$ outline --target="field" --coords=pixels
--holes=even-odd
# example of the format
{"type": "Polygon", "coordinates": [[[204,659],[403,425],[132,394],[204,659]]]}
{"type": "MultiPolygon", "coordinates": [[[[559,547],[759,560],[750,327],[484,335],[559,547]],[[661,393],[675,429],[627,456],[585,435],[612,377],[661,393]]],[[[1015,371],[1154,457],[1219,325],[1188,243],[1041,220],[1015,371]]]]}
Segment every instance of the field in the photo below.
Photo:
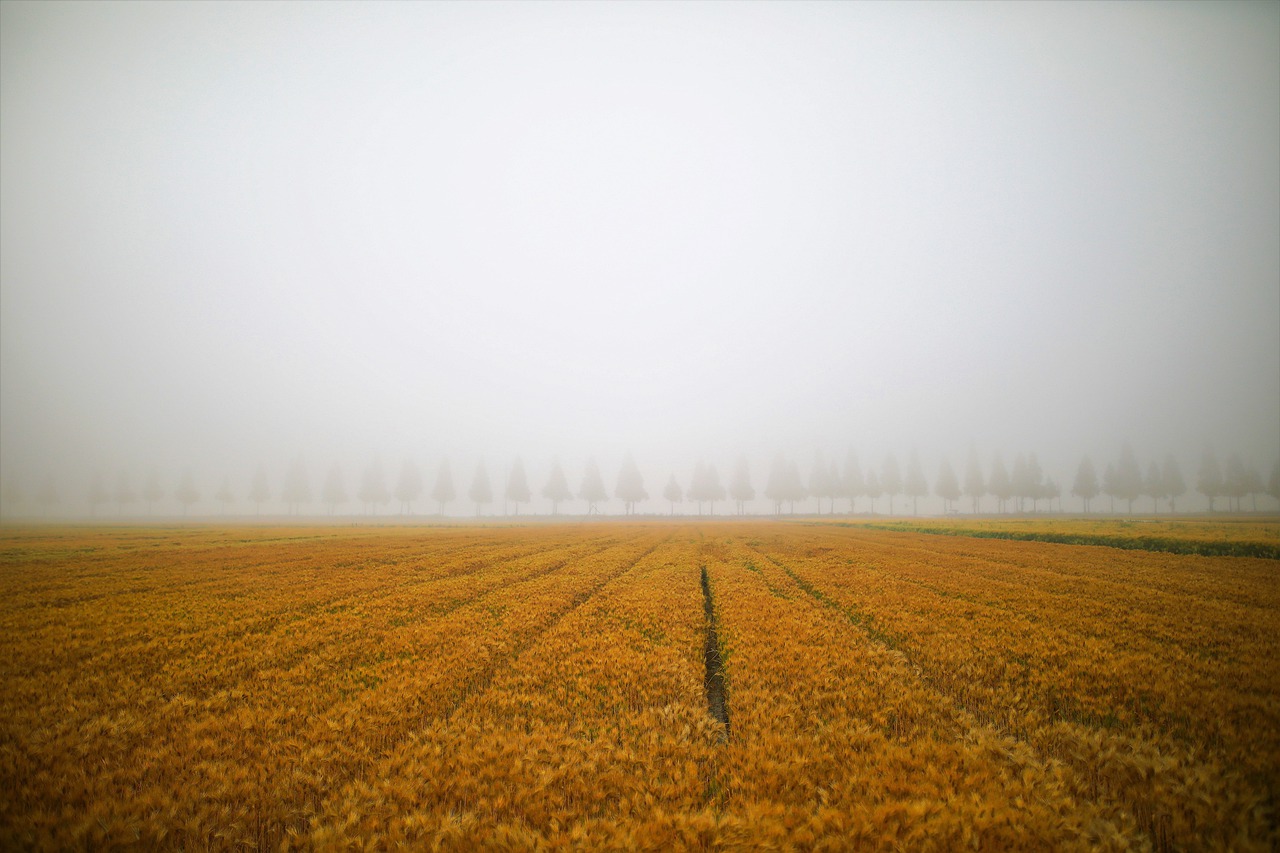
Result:
{"type": "MultiPolygon", "coordinates": [[[[1258,557],[1216,556],[796,522],[641,522],[514,526],[342,527],[7,528],[0,531],[0,841],[3,849],[437,847],[728,848],[1273,850],[1280,844],[1280,561],[1258,557]]],[[[1182,538],[1280,544],[1275,525],[1258,524],[1235,537],[1202,528],[1182,538]]],[[[1081,524],[1050,532],[1123,536],[1081,524]]]]}

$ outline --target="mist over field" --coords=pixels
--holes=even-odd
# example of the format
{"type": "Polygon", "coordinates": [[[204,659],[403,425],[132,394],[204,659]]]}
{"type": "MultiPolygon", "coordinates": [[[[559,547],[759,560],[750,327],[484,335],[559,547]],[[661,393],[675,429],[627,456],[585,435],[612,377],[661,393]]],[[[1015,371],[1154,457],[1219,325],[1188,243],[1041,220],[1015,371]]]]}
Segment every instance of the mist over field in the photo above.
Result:
{"type": "MultiPolygon", "coordinates": [[[[637,512],[668,512],[662,489],[673,472],[686,493],[697,464],[715,465],[725,487],[745,456],[755,494],[747,509],[770,512],[765,486],[779,453],[810,482],[816,452],[843,470],[849,450],[879,475],[890,454],[905,471],[914,452],[931,487],[945,459],[962,480],[971,447],[985,468],[1032,452],[1073,511],[1072,481],[1085,454],[1102,474],[1128,443],[1143,473],[1173,454],[1189,488],[1178,509],[1206,509],[1195,482],[1206,445],[1226,469],[1233,456],[1265,481],[1280,457],[1280,3],[156,4],[0,3],[0,483],[6,515],[141,514],[149,477],[162,486],[158,512],[177,513],[183,483],[199,492],[192,513],[219,513],[218,487],[229,484],[231,512],[252,515],[255,472],[269,479],[263,512],[283,513],[282,488],[300,459],[317,515],[328,471],[342,471],[347,512],[359,512],[361,479],[376,459],[390,491],[408,460],[423,480],[415,512],[436,512],[430,493],[446,459],[457,491],[449,513],[473,514],[468,492],[482,463],[499,512],[513,461],[521,459],[533,499],[520,512],[550,512],[543,490],[558,459],[577,512],[586,462],[596,460],[614,513],[619,475],[630,453],[648,494],[637,512]],[[112,498],[125,478],[134,500],[122,511],[112,498]]],[[[917,510],[944,511],[932,495],[917,510]]]]}

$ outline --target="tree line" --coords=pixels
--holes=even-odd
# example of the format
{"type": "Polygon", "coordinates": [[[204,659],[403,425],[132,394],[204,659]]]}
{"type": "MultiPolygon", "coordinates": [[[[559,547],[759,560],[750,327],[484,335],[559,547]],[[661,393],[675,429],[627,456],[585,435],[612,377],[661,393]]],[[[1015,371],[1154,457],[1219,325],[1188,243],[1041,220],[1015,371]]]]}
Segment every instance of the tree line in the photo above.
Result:
{"type": "MultiPolygon", "coordinates": [[[[862,466],[856,451],[849,450],[840,465],[817,452],[806,472],[795,459],[780,453],[773,458],[761,490],[776,515],[795,512],[796,504],[816,498],[819,512],[835,513],[838,500],[844,512],[896,514],[900,506],[918,515],[919,501],[932,495],[942,499],[944,512],[983,512],[983,502],[990,498],[997,513],[1062,511],[1063,487],[1040,466],[1036,453],[1017,453],[1008,468],[999,452],[985,466],[975,448],[970,448],[962,476],[943,458],[931,485],[914,449],[901,467],[894,453],[887,454],[878,466],[862,466]]],[[[274,488],[265,465],[258,465],[243,492],[238,494],[227,475],[209,497],[226,513],[228,507],[248,502],[257,514],[274,500],[293,516],[318,503],[330,516],[354,503],[367,515],[384,514],[394,501],[400,514],[412,514],[424,500],[440,516],[461,501],[479,517],[500,501],[503,515],[517,515],[535,496],[522,460],[518,458],[505,470],[501,490],[496,489],[484,461],[476,462],[465,494],[460,493],[449,460],[440,462],[430,483],[415,463],[406,459],[392,480],[377,459],[370,462],[350,489],[341,466],[334,463],[314,490],[308,467],[296,456],[274,488]]],[[[1163,501],[1171,513],[1189,489],[1176,456],[1168,454],[1143,466],[1127,441],[1115,459],[1106,462],[1100,475],[1089,455],[1081,458],[1070,491],[1089,513],[1098,497],[1109,498],[1108,512],[1115,513],[1117,500],[1132,514],[1135,502],[1148,498],[1151,512],[1158,512],[1163,501]]],[[[559,459],[554,459],[540,492],[558,516],[561,505],[576,501],[588,516],[600,514],[611,497],[622,503],[624,515],[635,514],[640,503],[650,499],[642,473],[629,453],[616,474],[612,494],[594,457],[587,460],[575,491],[559,459]]],[[[686,481],[672,471],[660,495],[673,515],[677,505],[694,504],[699,515],[716,512],[716,504],[728,501],[738,515],[758,496],[748,458],[741,455],[723,480],[715,464],[697,461],[686,481]]],[[[1252,497],[1252,511],[1263,494],[1280,501],[1280,460],[1272,468],[1267,482],[1235,453],[1222,465],[1211,447],[1204,448],[1194,488],[1207,498],[1212,512],[1225,497],[1228,510],[1240,511],[1244,499],[1252,497]]],[[[100,474],[93,474],[85,497],[92,513],[113,504],[118,514],[140,504],[147,513],[170,496],[185,514],[205,497],[189,468],[167,490],[154,469],[136,490],[128,471],[119,472],[110,487],[100,474]]],[[[53,477],[47,477],[33,497],[46,512],[61,502],[53,477]]],[[[3,502],[11,513],[27,496],[7,482],[3,502]]]]}

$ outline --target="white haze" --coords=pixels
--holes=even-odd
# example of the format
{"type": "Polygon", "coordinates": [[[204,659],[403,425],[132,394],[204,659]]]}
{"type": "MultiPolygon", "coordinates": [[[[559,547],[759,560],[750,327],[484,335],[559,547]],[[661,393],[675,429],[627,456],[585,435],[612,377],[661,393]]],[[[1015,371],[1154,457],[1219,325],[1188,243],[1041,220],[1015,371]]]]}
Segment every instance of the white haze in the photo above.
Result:
{"type": "Polygon", "coordinates": [[[439,460],[449,458],[461,494],[481,458],[500,489],[503,469],[519,454],[538,493],[556,455],[576,490],[585,458],[596,455],[611,489],[623,453],[633,452],[656,499],[672,469],[686,487],[695,460],[715,462],[724,480],[741,452],[752,458],[757,490],[776,451],[797,457],[806,474],[815,449],[841,460],[850,446],[870,465],[918,448],[931,481],[945,456],[962,475],[965,452],[1034,452],[1064,487],[1085,452],[1101,467],[1129,440],[1143,462],[1177,452],[1189,483],[1204,443],[1266,471],[1280,454],[1280,3],[741,3],[144,4],[3,2],[0,18],[0,477],[31,495],[50,473],[71,508],[83,499],[92,473],[132,472],[135,490],[154,466],[171,485],[190,466],[207,498],[226,474],[241,500],[259,463],[274,480],[301,453],[315,491],[335,460],[354,493],[362,465],[378,456],[392,479],[405,457],[423,467],[429,489],[439,460]]]}

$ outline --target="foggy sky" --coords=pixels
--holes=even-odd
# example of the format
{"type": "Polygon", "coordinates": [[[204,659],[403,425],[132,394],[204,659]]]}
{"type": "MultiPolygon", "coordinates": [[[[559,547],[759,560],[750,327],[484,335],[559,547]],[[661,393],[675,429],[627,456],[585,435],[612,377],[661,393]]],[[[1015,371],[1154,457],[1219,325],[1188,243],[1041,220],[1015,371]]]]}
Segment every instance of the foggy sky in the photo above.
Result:
{"type": "Polygon", "coordinates": [[[552,456],[563,458],[574,489],[586,456],[598,456],[610,486],[623,453],[634,452],[655,497],[673,467],[686,485],[693,460],[707,457],[726,475],[740,452],[762,472],[779,449],[808,464],[815,448],[839,459],[851,445],[870,463],[919,448],[931,480],[944,454],[959,469],[971,441],[984,453],[1034,451],[1066,486],[1083,452],[1101,465],[1128,439],[1144,459],[1178,452],[1190,482],[1204,441],[1266,469],[1280,453],[1280,4],[804,4],[150,4],[0,3],[0,476],[34,482],[54,470],[74,499],[91,473],[198,470],[206,495],[228,471],[242,490],[251,470],[305,455],[316,490],[330,461],[343,462],[350,492],[365,461],[378,455],[391,477],[406,456],[428,473],[449,457],[462,493],[478,458],[496,475],[519,453],[538,492],[552,456]]]}

